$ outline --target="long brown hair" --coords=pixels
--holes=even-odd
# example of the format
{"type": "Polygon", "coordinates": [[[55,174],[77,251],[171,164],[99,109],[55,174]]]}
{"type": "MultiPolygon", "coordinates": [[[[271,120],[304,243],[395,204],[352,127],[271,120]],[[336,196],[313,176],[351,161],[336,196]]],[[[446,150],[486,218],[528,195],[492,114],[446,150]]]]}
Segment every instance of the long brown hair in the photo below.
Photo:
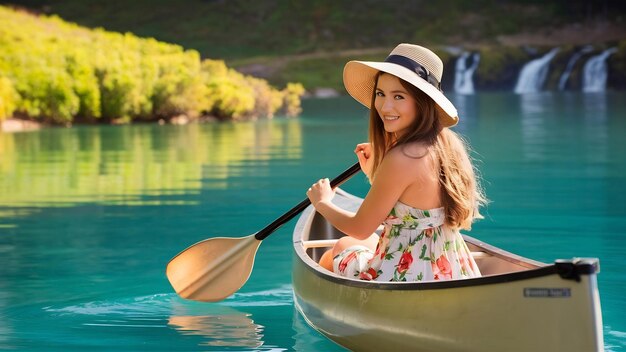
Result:
{"type": "Polygon", "coordinates": [[[378,79],[383,72],[379,72],[375,78],[375,83],[371,101],[369,131],[369,141],[372,146],[374,156],[371,179],[375,177],[376,171],[387,152],[393,148],[400,148],[409,143],[418,142],[428,147],[428,151],[425,155],[411,157],[421,158],[431,153],[438,162],[439,168],[440,198],[446,214],[446,225],[456,229],[470,229],[474,219],[482,218],[479,212],[479,206],[485,204],[486,200],[480,187],[474,167],[468,154],[468,145],[462,138],[450,129],[442,127],[439,117],[440,110],[431,98],[413,85],[400,79],[401,84],[416,101],[418,115],[406,133],[396,139],[394,134],[385,131],[383,123],[374,105],[378,79]]]}

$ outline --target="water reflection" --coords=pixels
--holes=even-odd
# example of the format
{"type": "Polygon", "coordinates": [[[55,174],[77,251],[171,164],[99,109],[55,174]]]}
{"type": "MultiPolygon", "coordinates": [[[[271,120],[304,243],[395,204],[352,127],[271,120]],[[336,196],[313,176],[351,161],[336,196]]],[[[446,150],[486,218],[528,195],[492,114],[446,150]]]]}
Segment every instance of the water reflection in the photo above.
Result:
{"type": "Polygon", "coordinates": [[[477,124],[478,120],[478,99],[476,95],[452,94],[450,96],[451,101],[457,109],[460,120],[460,124],[453,129],[458,132],[465,135],[477,124]]]}
{"type": "Polygon", "coordinates": [[[199,124],[180,126],[137,125],[133,126],[92,126],[67,129],[55,128],[33,132],[12,134],[0,133],[0,204],[16,207],[35,206],[71,206],[79,203],[90,202],[121,205],[175,205],[184,204],[174,196],[182,194],[192,194],[202,187],[225,188],[229,186],[225,181],[240,173],[246,163],[263,164],[272,159],[297,159],[301,157],[302,136],[300,122],[296,119],[282,120],[278,119],[258,122],[199,124]],[[203,184],[203,180],[217,181],[203,184]]]}
{"type": "MultiPolygon", "coordinates": [[[[589,191],[595,193],[600,200],[594,210],[603,213],[610,213],[609,208],[611,205],[610,197],[614,197],[613,193],[616,188],[610,186],[613,179],[609,171],[609,166],[611,158],[609,144],[609,125],[607,107],[607,95],[602,93],[587,93],[583,95],[584,113],[584,128],[583,126],[584,133],[581,139],[581,143],[585,146],[584,153],[584,157],[588,164],[585,174],[594,181],[587,183],[595,186],[589,191]]],[[[607,247],[611,248],[611,244],[607,242],[607,247]]]]}
{"type": "Polygon", "coordinates": [[[263,337],[264,326],[255,323],[252,318],[252,314],[242,312],[221,304],[210,304],[181,300],[177,298],[171,301],[170,315],[168,319],[168,326],[184,336],[195,336],[202,337],[199,346],[250,348],[259,348],[264,344],[263,337]]]}
{"type": "Polygon", "coordinates": [[[582,95],[585,114],[586,119],[593,120],[597,123],[601,123],[606,121],[607,117],[607,94],[589,93],[582,95]]]}
{"type": "MultiPolygon", "coordinates": [[[[584,143],[589,147],[586,149],[588,159],[601,163],[607,163],[609,159],[608,144],[609,139],[607,125],[607,95],[602,93],[589,93],[583,95],[584,113],[585,139],[584,143]]],[[[604,171],[602,176],[607,175],[604,171]]]]}
{"type": "Polygon", "coordinates": [[[199,345],[202,346],[209,346],[257,348],[263,345],[263,326],[254,323],[250,314],[241,314],[223,315],[183,316],[171,316],[167,324],[174,328],[182,335],[202,336],[203,340],[199,345]]]}
{"type": "MultiPolygon", "coordinates": [[[[70,327],[81,332],[83,338],[101,338],[103,332],[110,331],[129,332],[117,339],[121,343],[130,343],[139,331],[154,336],[143,343],[158,344],[160,339],[155,335],[170,336],[162,333],[162,328],[168,328],[180,335],[177,339],[181,346],[192,346],[191,350],[195,350],[197,346],[208,347],[204,350],[221,351],[226,347],[238,349],[253,350],[272,350],[264,341],[264,331],[265,327],[254,322],[250,313],[237,310],[222,304],[209,304],[183,300],[173,294],[155,294],[155,295],[88,302],[62,307],[49,306],[43,309],[54,321],[62,321],[60,328],[70,327]]],[[[2,329],[0,329],[0,343],[2,340],[2,329]]]]}
{"type": "Polygon", "coordinates": [[[545,118],[548,111],[553,111],[553,95],[548,92],[540,92],[536,93],[530,93],[519,95],[520,99],[521,125],[522,149],[523,157],[529,161],[543,161],[546,157],[546,143],[548,131],[547,131],[545,118]]]}
{"type": "Polygon", "coordinates": [[[293,338],[294,342],[293,349],[295,351],[327,351],[336,350],[340,347],[333,342],[315,330],[310,326],[307,323],[300,313],[299,313],[294,306],[293,313],[293,317],[292,328],[294,332],[293,338]]]}

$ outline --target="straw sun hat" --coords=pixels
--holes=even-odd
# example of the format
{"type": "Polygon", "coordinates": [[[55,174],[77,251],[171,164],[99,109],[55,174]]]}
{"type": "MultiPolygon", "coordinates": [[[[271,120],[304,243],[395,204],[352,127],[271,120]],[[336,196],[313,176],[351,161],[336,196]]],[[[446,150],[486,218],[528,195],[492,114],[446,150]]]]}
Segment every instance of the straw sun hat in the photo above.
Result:
{"type": "Polygon", "coordinates": [[[369,109],[371,104],[376,74],[380,71],[391,74],[415,86],[433,99],[436,104],[442,126],[449,127],[456,125],[458,121],[457,111],[453,104],[442,93],[440,86],[443,70],[443,64],[440,58],[429,49],[414,44],[399,44],[383,62],[355,61],[348,62],[344,68],[343,77],[344,84],[349,94],[369,109]]]}

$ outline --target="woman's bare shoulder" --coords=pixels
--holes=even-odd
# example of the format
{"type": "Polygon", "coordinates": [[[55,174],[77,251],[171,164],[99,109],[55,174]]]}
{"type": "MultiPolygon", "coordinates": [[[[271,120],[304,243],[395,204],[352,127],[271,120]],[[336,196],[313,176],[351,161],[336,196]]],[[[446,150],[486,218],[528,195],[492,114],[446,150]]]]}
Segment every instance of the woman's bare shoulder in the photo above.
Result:
{"type": "Polygon", "coordinates": [[[410,143],[395,147],[389,151],[385,157],[389,157],[390,161],[394,163],[407,164],[413,165],[428,161],[430,152],[428,147],[421,143],[410,143]]]}
{"type": "Polygon", "coordinates": [[[399,146],[392,149],[386,154],[381,167],[396,173],[400,173],[413,179],[417,176],[423,174],[429,174],[433,169],[433,160],[429,148],[419,143],[411,143],[405,145],[399,146]]]}

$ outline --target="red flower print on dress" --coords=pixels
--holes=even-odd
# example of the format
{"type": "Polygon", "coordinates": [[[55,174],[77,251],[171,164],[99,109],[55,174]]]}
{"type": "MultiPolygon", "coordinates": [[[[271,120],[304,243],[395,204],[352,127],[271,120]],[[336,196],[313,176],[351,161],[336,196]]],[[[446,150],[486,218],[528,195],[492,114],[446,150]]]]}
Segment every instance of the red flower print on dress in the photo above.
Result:
{"type": "Polygon", "coordinates": [[[360,273],[359,276],[360,279],[370,281],[376,279],[378,276],[378,272],[373,268],[369,268],[368,270],[360,273]]]}
{"type": "Polygon", "coordinates": [[[392,215],[389,215],[385,220],[384,222],[387,224],[394,225],[398,225],[403,223],[402,219],[392,215]]]}
{"type": "Polygon", "coordinates": [[[435,280],[443,280],[452,279],[452,270],[451,265],[447,258],[442,254],[435,262],[431,262],[432,266],[433,275],[435,280]]]}
{"type": "Polygon", "coordinates": [[[383,229],[383,230],[380,235],[379,238],[374,256],[380,255],[380,259],[383,259],[386,253],[386,243],[389,241],[385,239],[386,229],[383,229]]]}
{"type": "Polygon", "coordinates": [[[338,270],[341,272],[344,272],[347,266],[351,261],[356,259],[357,253],[356,255],[356,251],[353,251],[341,260],[338,266],[338,270]]]}
{"type": "Polygon", "coordinates": [[[413,259],[412,255],[410,251],[405,251],[402,255],[399,262],[397,266],[397,270],[399,274],[402,274],[406,272],[410,266],[413,261],[413,259]]]}

